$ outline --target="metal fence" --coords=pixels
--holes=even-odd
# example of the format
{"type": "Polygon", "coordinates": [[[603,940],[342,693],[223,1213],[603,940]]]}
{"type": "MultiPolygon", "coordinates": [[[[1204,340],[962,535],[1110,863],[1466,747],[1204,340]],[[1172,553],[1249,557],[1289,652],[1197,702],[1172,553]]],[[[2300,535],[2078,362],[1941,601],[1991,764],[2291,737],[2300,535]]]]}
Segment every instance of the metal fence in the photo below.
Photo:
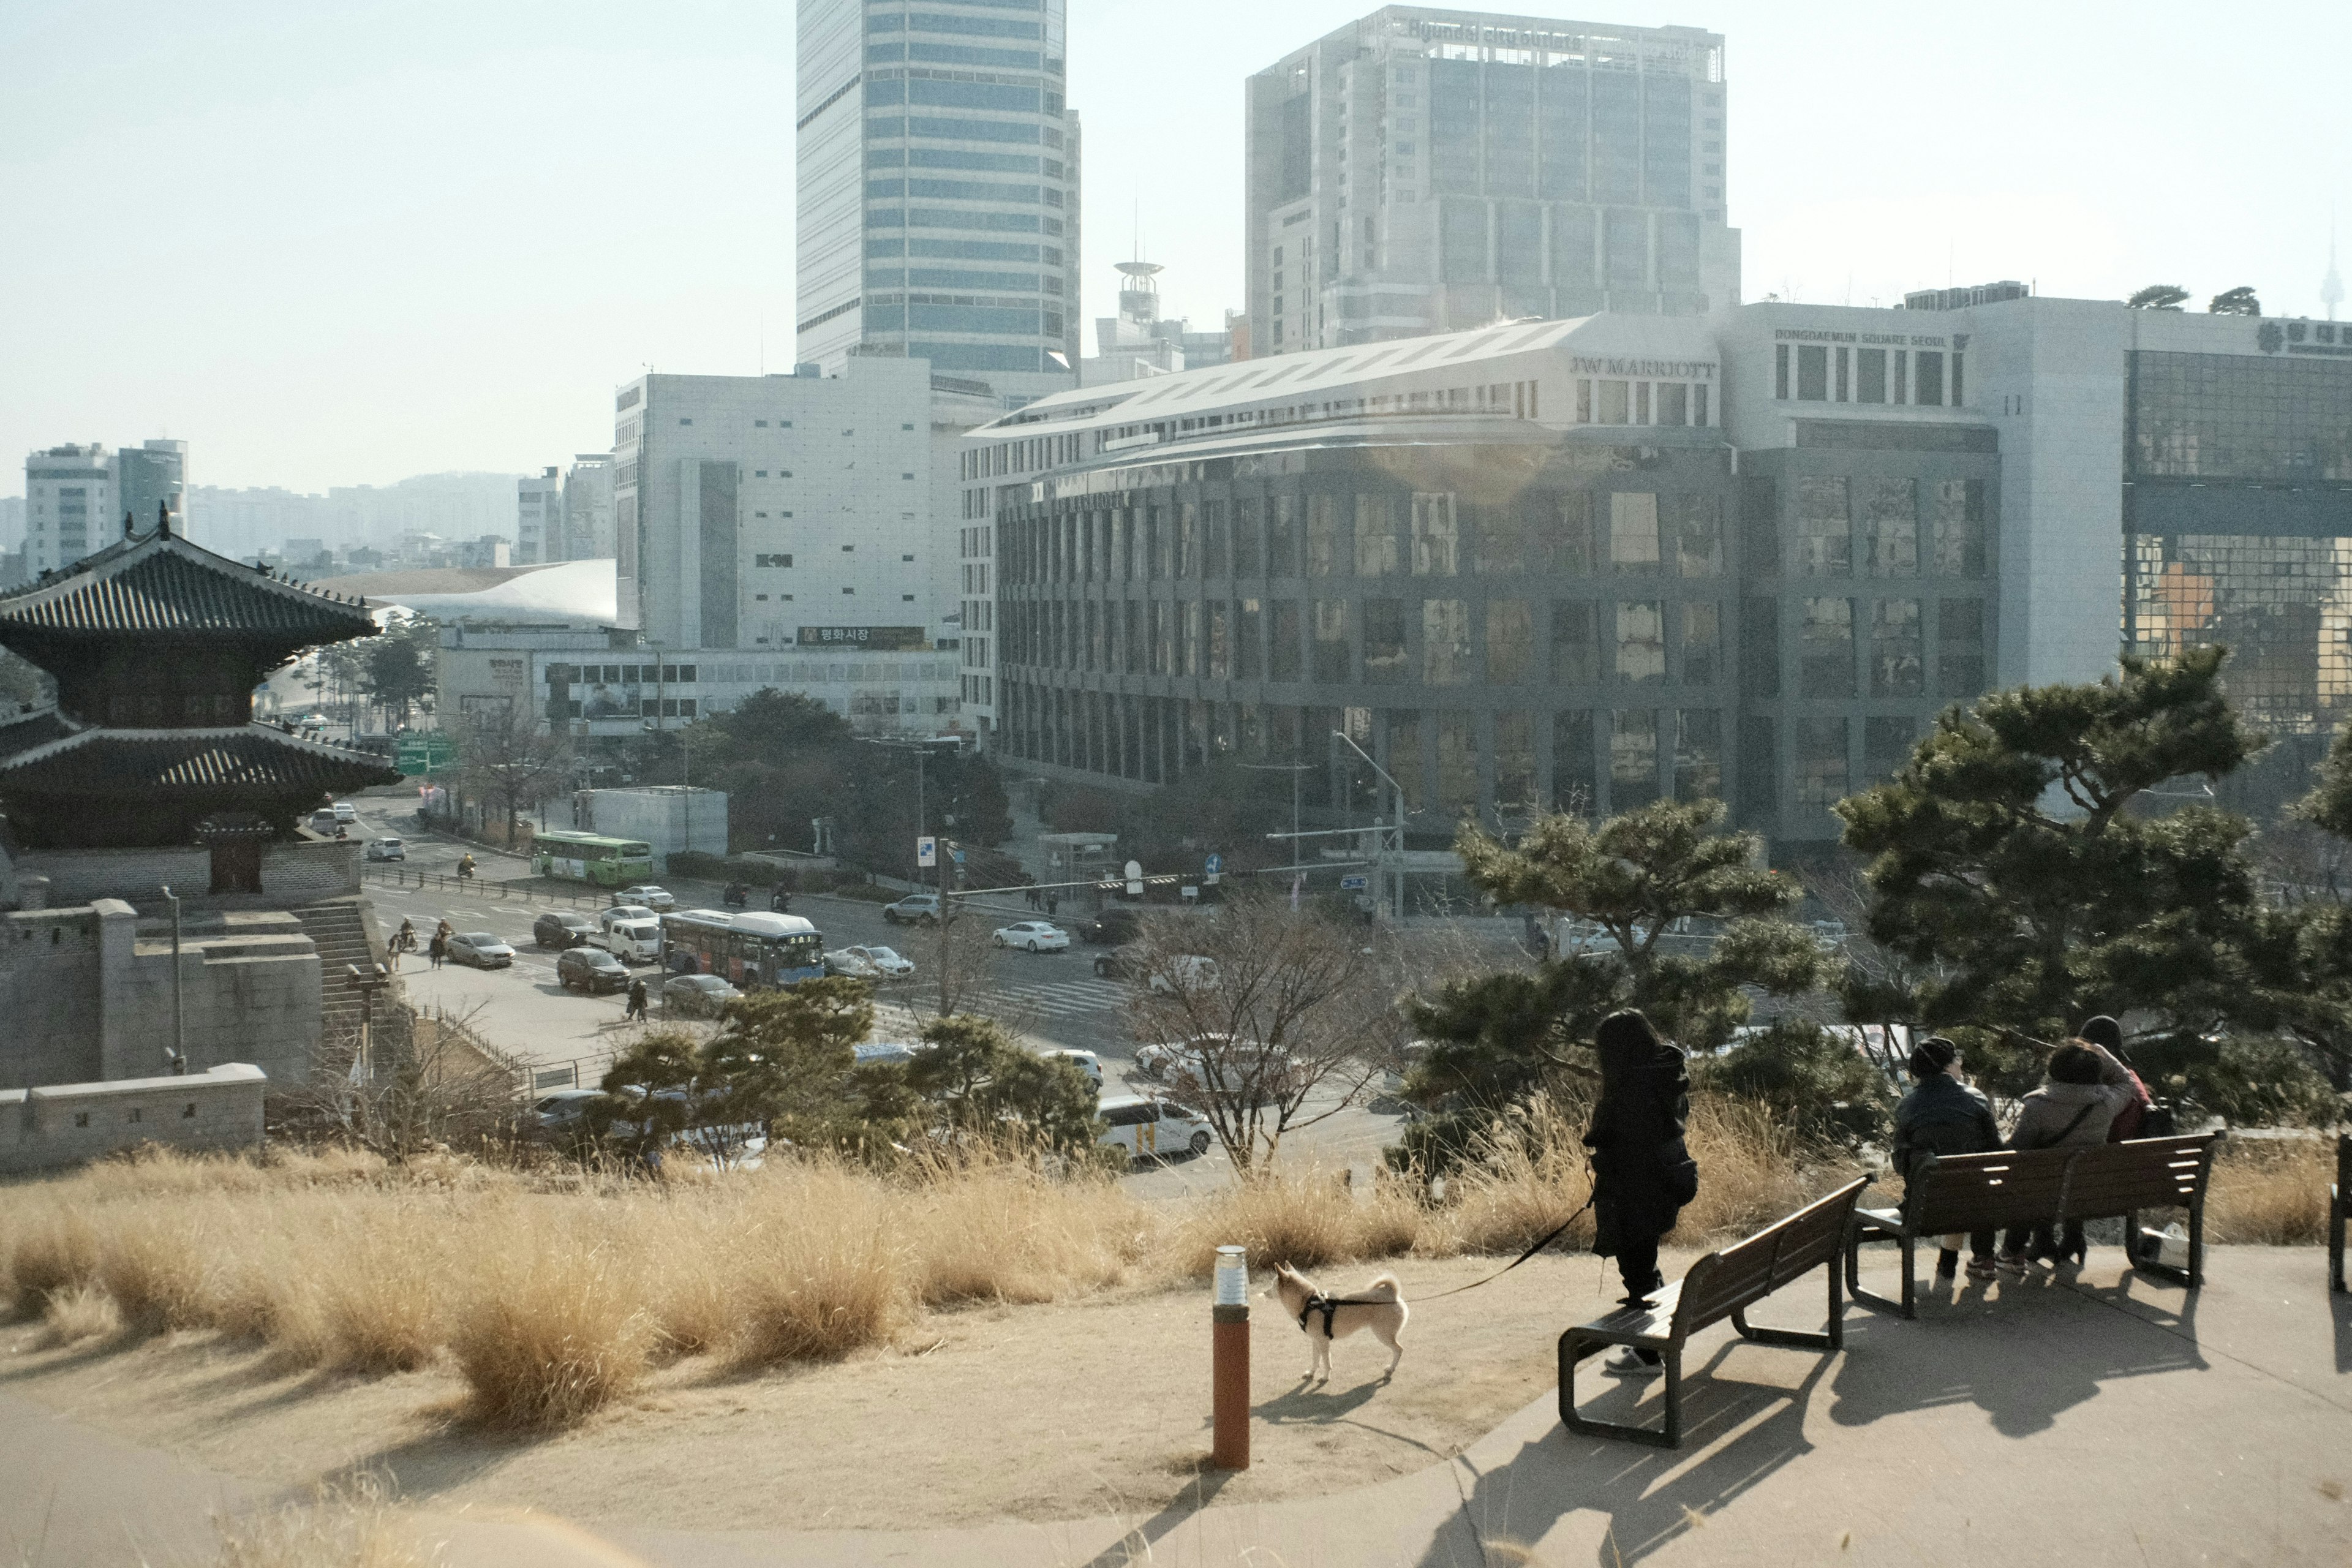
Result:
{"type": "Polygon", "coordinates": [[[362,868],[362,879],[379,885],[466,894],[488,901],[519,901],[533,904],[580,909],[603,909],[612,902],[610,895],[589,890],[575,894],[540,887],[383,866],[373,865],[362,868]]]}

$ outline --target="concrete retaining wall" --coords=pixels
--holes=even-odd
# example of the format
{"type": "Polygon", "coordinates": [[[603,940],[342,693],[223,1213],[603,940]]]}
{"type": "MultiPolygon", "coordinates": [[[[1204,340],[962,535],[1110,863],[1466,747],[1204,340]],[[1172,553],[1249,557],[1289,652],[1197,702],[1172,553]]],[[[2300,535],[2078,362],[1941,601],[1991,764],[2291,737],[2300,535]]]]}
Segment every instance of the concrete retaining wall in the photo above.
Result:
{"type": "Polygon", "coordinates": [[[252,1064],[234,1063],[183,1077],[153,1077],[110,1082],[83,1082],[0,1091],[0,1174],[16,1174],[69,1166],[147,1142],[189,1151],[254,1148],[262,1142],[267,1075],[252,1064]]]}
{"type": "Polygon", "coordinates": [[[87,905],[100,899],[121,899],[150,913],[163,907],[159,889],[166,885],[189,904],[208,907],[284,907],[359,893],[362,845],[356,839],[269,843],[263,849],[260,895],[210,895],[210,851],[201,847],[118,849],[32,850],[20,855],[0,873],[0,905],[26,905],[31,890],[46,886],[40,900],[48,909],[87,905]]]}

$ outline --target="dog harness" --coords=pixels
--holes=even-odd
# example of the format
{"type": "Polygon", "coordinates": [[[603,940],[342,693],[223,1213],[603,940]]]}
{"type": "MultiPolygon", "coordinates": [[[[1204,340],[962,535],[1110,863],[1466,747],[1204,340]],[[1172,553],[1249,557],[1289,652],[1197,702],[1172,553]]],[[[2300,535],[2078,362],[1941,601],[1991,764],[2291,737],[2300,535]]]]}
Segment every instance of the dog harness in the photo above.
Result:
{"type": "Polygon", "coordinates": [[[1333,1323],[1338,1306],[1349,1303],[1318,1292],[1308,1297],[1297,1320],[1302,1331],[1310,1332],[1307,1321],[1318,1311],[1323,1317],[1323,1331],[1327,1339],[1336,1339],[1333,1323]]]}

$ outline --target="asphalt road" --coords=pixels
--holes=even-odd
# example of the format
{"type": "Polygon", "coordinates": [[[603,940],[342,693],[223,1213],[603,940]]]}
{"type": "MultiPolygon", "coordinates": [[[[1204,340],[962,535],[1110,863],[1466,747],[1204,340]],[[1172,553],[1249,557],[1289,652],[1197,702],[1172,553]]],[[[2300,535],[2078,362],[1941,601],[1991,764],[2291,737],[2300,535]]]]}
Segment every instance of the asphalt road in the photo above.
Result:
{"type": "MultiPolygon", "coordinates": [[[[527,859],[420,831],[406,796],[360,796],[358,837],[400,837],[407,856],[401,868],[454,878],[460,857],[470,852],[478,861],[474,885],[463,890],[388,886],[371,879],[365,888],[387,936],[411,919],[423,942],[444,917],[459,931],[490,931],[517,950],[513,968],[488,972],[449,965],[434,972],[420,952],[403,961],[403,980],[411,1004],[464,1017],[488,1040],[531,1065],[541,1084],[593,1084],[637,1031],[623,1022],[624,996],[568,994],[555,982],[555,952],[533,945],[530,927],[540,914],[565,905],[519,896],[499,897],[500,884],[530,876],[527,859]]],[[[968,1005],[1001,1019],[1034,1049],[1076,1048],[1097,1052],[1105,1072],[1104,1095],[1149,1092],[1158,1087],[1136,1069],[1124,1013],[1125,984],[1092,973],[1092,957],[1103,950],[1075,942],[1066,952],[1034,953],[990,949],[968,1005]]],[[[913,979],[886,984],[879,997],[876,1038],[910,1038],[936,997],[936,932],[889,924],[872,901],[823,895],[797,895],[792,910],[817,925],[829,950],[854,944],[891,946],[918,964],[913,979]]],[[[1285,1163],[1303,1159],[1335,1170],[1347,1165],[1367,1175],[1395,1135],[1401,1119],[1346,1106],[1285,1139],[1285,1163]]],[[[1127,1178],[1144,1196],[1173,1196],[1222,1184],[1230,1175],[1229,1161],[1219,1149],[1203,1157],[1148,1165],[1127,1178]]],[[[714,884],[672,879],[661,882],[684,907],[717,907],[721,889],[714,884]]],[[[976,911],[986,926],[1037,918],[1038,913],[1010,899],[976,911]]],[[[652,965],[640,967],[657,999],[661,976],[652,965]]],[[[580,896],[602,898],[601,891],[583,885],[580,896]]],[[[1309,1116],[1329,1108],[1310,1104],[1309,1116]]]]}

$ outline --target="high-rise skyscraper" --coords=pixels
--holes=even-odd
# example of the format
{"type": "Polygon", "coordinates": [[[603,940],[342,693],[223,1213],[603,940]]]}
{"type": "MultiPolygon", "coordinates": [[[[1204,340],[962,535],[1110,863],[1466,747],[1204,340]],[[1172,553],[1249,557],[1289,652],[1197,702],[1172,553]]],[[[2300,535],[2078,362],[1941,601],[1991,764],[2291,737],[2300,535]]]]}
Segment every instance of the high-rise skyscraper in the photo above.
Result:
{"type": "Polygon", "coordinates": [[[137,447],[126,446],[119,449],[115,458],[119,509],[132,517],[142,532],[156,526],[159,507],[169,509],[175,529],[185,525],[184,502],[188,443],[175,439],[149,439],[137,447]]]}
{"type": "Polygon", "coordinates": [[[1601,310],[1696,315],[1738,302],[1738,233],[1727,227],[1724,38],[1697,27],[1626,27],[1485,13],[1389,5],[1296,51],[1248,80],[1247,264],[1252,353],[1256,356],[1454,331],[1516,317],[1570,318],[1601,310]]]}
{"type": "Polygon", "coordinates": [[[1065,0],[801,0],[798,15],[797,205],[798,359],[836,374],[850,353],[926,359],[939,376],[986,383],[990,395],[1016,401],[1074,386],[1078,355],[1078,120],[1065,105],[1065,0]]]}

